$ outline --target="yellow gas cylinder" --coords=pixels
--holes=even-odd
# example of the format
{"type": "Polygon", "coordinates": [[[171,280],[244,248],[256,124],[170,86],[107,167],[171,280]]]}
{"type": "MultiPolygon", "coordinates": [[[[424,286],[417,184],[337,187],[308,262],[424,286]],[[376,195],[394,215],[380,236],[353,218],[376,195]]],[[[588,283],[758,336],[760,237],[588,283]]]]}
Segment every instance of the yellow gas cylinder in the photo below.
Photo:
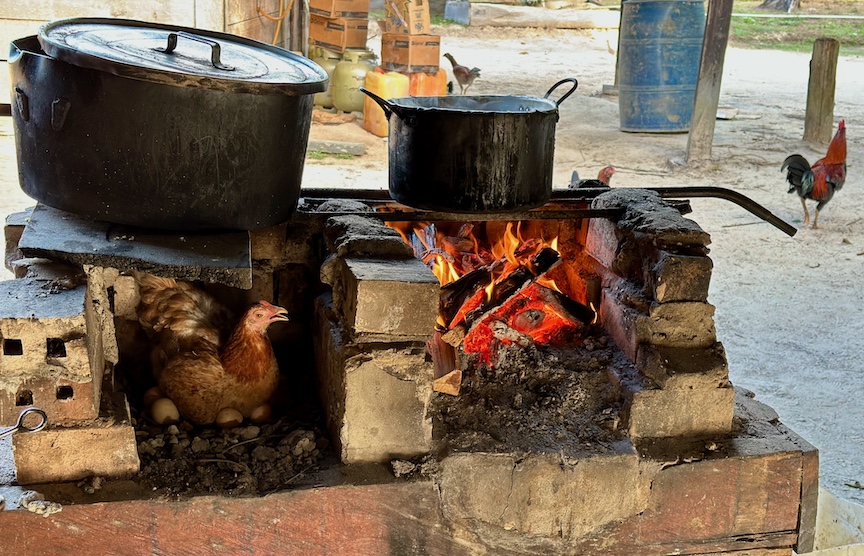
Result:
{"type": "Polygon", "coordinates": [[[409,74],[409,94],[412,96],[445,96],[447,93],[447,76],[446,72],[443,68],[439,68],[438,72],[434,74],[429,74],[421,72],[409,74]]]}
{"type": "Polygon", "coordinates": [[[363,111],[364,101],[365,96],[359,89],[364,86],[366,74],[374,69],[375,54],[368,50],[356,49],[346,49],[340,62],[335,67],[333,79],[333,104],[337,109],[346,112],[363,111]]]}
{"type": "Polygon", "coordinates": [[[333,90],[334,70],[342,57],[341,53],[315,46],[310,49],[310,55],[311,59],[324,69],[327,73],[330,79],[324,92],[316,93],[313,101],[315,105],[325,108],[333,108],[333,90]]]}
{"type": "MultiPolygon", "coordinates": [[[[396,72],[385,72],[379,66],[372,71],[367,73],[365,81],[365,88],[371,92],[385,99],[409,96],[409,76],[396,72]]],[[[382,108],[368,96],[364,95],[363,112],[364,117],[363,122],[364,129],[377,136],[384,137],[388,135],[388,121],[382,108]]]]}

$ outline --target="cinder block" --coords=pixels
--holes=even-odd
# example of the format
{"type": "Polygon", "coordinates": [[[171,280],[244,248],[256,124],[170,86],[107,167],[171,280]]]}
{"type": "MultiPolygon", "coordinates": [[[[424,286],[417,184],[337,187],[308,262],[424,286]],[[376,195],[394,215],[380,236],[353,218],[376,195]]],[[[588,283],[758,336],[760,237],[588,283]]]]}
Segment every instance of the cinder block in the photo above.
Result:
{"type": "Polygon", "coordinates": [[[673,437],[693,437],[714,436],[727,434],[731,431],[734,408],[734,389],[730,387],[692,390],[678,389],[637,389],[625,392],[624,421],[631,439],[673,437]]]}
{"type": "Polygon", "coordinates": [[[640,318],[638,330],[640,343],[649,343],[656,346],[675,347],[710,347],[716,342],[716,333],[713,317],[715,310],[714,306],[707,303],[691,302],[677,302],[673,303],[651,304],[647,318],[640,318]]]}
{"type": "Polygon", "coordinates": [[[365,259],[351,257],[340,260],[340,269],[337,280],[341,283],[333,289],[343,293],[340,297],[334,296],[335,309],[344,317],[353,334],[378,334],[412,336],[427,338],[432,334],[438,314],[440,291],[439,282],[429,268],[417,259],[365,259]]]}
{"type": "Polygon", "coordinates": [[[642,461],[634,454],[613,453],[577,459],[564,459],[558,454],[457,453],[445,456],[440,463],[439,487],[445,516],[458,522],[473,523],[481,522],[501,529],[539,537],[562,539],[577,539],[609,525],[637,516],[646,510],[651,492],[651,479],[660,469],[660,462],[642,461]]]}
{"type": "Polygon", "coordinates": [[[432,423],[428,410],[432,395],[433,368],[431,362],[425,361],[425,346],[421,343],[390,344],[384,347],[367,344],[356,346],[349,344],[347,331],[341,328],[326,298],[322,297],[316,301],[315,320],[315,351],[320,393],[334,447],[343,463],[355,463],[389,461],[394,458],[408,458],[428,453],[432,439],[432,423]]]}
{"type": "Polygon", "coordinates": [[[135,437],[125,396],[117,393],[110,407],[96,421],[69,427],[49,427],[38,432],[13,435],[12,444],[18,482],[22,484],[68,481],[73,481],[92,476],[111,477],[127,477],[137,472],[140,465],[135,437]]]}
{"type": "Polygon", "coordinates": [[[667,251],[659,251],[656,256],[656,262],[647,270],[645,279],[650,295],[659,303],[687,301],[705,302],[707,299],[713,263],[709,257],[674,254],[667,251]]]}
{"type": "Polygon", "coordinates": [[[114,282],[113,287],[113,292],[114,317],[137,322],[137,307],[140,301],[140,295],[134,277],[130,276],[118,276],[114,282]]]}
{"type": "Polygon", "coordinates": [[[674,348],[646,345],[639,345],[636,363],[637,368],[657,386],[662,389],[681,389],[685,390],[722,388],[730,386],[726,356],[722,344],[718,342],[709,348],[674,348]]]}

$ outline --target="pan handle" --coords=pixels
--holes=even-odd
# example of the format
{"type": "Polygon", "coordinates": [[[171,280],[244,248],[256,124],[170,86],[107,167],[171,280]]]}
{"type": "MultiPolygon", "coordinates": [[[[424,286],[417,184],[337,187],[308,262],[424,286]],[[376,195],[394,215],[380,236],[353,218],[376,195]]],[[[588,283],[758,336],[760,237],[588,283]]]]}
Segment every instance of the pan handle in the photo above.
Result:
{"type": "Polygon", "coordinates": [[[566,83],[572,83],[572,88],[562,95],[556,102],[556,106],[560,106],[561,103],[571,95],[573,94],[578,86],[578,81],[574,78],[565,78],[553,85],[547,92],[544,96],[544,98],[548,99],[551,93],[560,86],[566,83]]]}
{"type": "Polygon", "coordinates": [[[410,114],[403,108],[391,103],[379,96],[360,86],[359,90],[368,96],[374,101],[381,106],[388,121],[390,120],[391,114],[395,114],[408,125],[411,126],[416,123],[416,118],[410,114]]]}
{"type": "Polygon", "coordinates": [[[203,43],[211,47],[211,64],[218,69],[226,71],[232,71],[236,68],[221,63],[221,47],[219,43],[215,41],[190,33],[180,31],[168,33],[167,44],[165,48],[158,47],[154,50],[168,54],[172,53],[176,48],[179,37],[203,43]]]}

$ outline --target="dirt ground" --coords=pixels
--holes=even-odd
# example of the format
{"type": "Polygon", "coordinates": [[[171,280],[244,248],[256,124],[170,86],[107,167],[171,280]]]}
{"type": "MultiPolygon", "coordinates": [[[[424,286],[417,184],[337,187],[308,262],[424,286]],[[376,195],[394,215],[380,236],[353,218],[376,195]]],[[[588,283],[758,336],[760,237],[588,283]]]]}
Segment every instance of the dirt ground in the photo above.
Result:
{"type": "MultiPolygon", "coordinates": [[[[845,118],[849,131],[849,177],[845,186],[821,214],[819,230],[802,229],[792,238],[727,201],[694,198],[692,218],[711,234],[714,271],[709,300],[716,308],[717,335],[726,348],[733,384],[754,391],[758,399],[777,409],[782,421],[821,450],[822,485],[843,498],[864,502],[864,491],[849,485],[864,481],[864,382],[864,309],[861,280],[864,257],[864,196],[856,171],[864,165],[859,128],[864,120],[864,57],[841,57],[838,67],[835,120],[845,118]]],[[[462,63],[483,69],[470,93],[542,96],[550,86],[563,77],[575,76],[580,83],[577,93],[562,103],[556,137],[555,187],[565,187],[574,168],[584,177],[593,177],[606,163],[615,165],[614,187],[710,185],[728,187],[750,197],[786,221],[801,227],[802,211],[798,198],[788,193],[780,168],[784,156],[798,151],[812,162],[823,155],[824,148],[814,150],[801,143],[807,87],[809,55],[776,51],[728,49],[720,103],[739,110],[734,120],[717,120],[712,163],[694,167],[684,165],[687,134],[630,134],[619,131],[617,96],[602,96],[602,85],[613,83],[616,35],[600,32],[482,29],[451,26],[434,29],[442,35],[442,52],[450,52],[462,63]]],[[[387,188],[387,142],[364,132],[358,123],[313,126],[312,138],[364,142],[368,153],[350,160],[328,157],[322,160],[307,159],[304,187],[387,188]]],[[[17,186],[10,118],[0,118],[0,217],[34,204],[17,186]]],[[[379,51],[380,37],[371,37],[369,47],[379,51]]]]}

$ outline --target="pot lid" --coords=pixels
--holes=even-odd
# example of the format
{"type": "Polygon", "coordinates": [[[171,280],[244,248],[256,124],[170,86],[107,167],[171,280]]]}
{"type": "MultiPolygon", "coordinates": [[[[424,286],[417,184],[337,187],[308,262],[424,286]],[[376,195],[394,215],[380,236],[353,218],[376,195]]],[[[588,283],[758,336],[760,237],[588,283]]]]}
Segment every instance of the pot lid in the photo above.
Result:
{"type": "Polygon", "coordinates": [[[300,95],[326,91],[328,76],[320,66],[308,59],[281,48],[243,37],[219,32],[131,20],[108,18],[74,18],[51,22],[42,26],[38,37],[44,51],[56,59],[81,67],[106,72],[123,77],[176,86],[208,88],[242,93],[300,95]]]}

